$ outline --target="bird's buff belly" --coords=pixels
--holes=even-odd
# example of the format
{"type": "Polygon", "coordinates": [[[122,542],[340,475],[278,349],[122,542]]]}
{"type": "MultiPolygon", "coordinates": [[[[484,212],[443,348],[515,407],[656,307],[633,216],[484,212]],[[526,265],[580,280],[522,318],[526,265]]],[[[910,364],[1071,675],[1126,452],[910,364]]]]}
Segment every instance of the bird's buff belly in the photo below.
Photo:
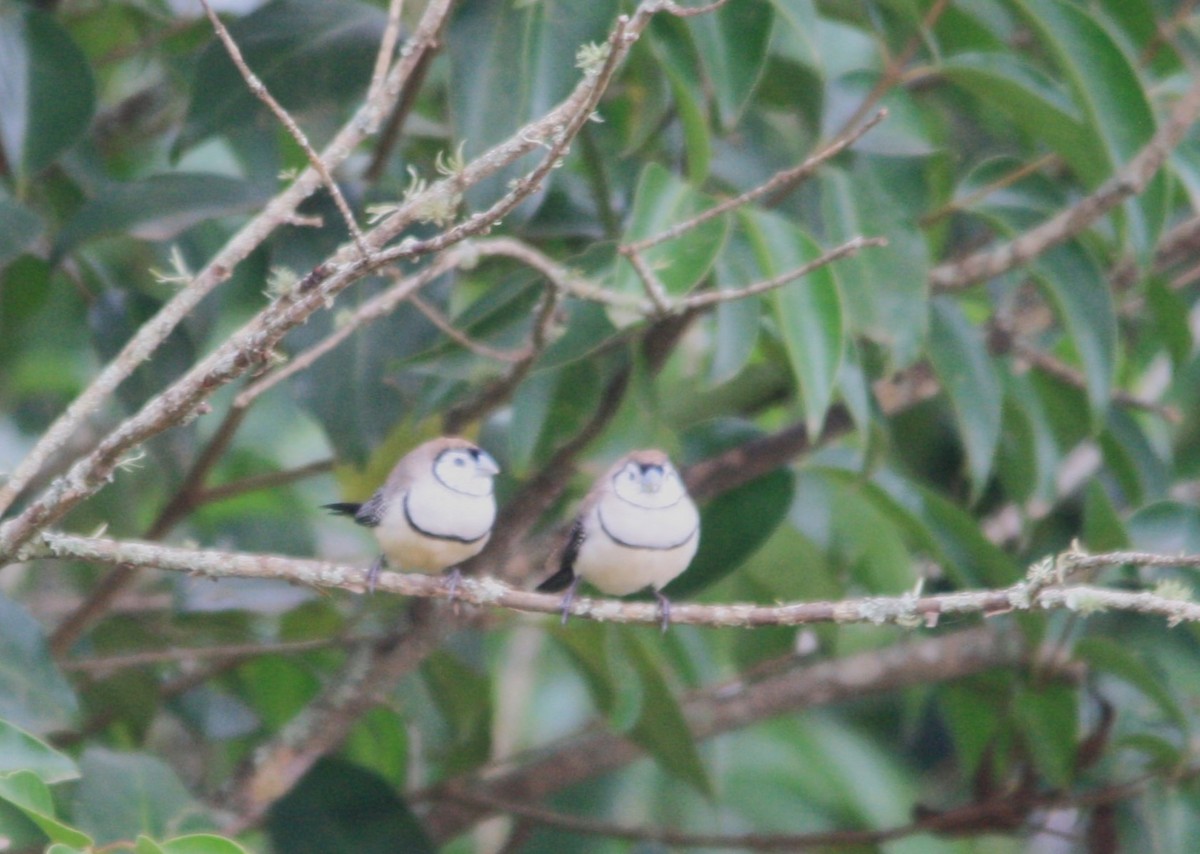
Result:
{"type": "Polygon", "coordinates": [[[584,544],[576,561],[575,572],[605,594],[619,596],[630,594],[646,587],[659,590],[686,569],[697,549],[698,537],[694,536],[681,545],[670,549],[640,549],[624,547],[610,541],[590,540],[584,544]]]}

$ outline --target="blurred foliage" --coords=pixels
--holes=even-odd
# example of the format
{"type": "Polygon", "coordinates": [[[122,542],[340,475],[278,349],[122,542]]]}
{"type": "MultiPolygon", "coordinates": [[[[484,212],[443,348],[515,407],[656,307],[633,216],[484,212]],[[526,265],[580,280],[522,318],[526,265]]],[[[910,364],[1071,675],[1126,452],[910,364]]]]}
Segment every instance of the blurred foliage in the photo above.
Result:
{"type": "MultiPolygon", "coordinates": [[[[812,599],[1010,585],[1030,563],[1079,539],[1085,548],[1200,553],[1200,348],[1195,226],[1200,195],[1200,139],[1193,131],[1148,186],[1079,236],[1022,266],[955,294],[932,294],[930,270],[1039,224],[1110,180],[1154,135],[1200,59],[1200,16],[1169,0],[732,0],[715,15],[656,18],[636,45],[561,169],[501,227],[613,293],[642,296],[642,282],[615,246],[651,236],[798,163],[886,106],[888,118],[803,184],[712,220],[644,253],[670,296],[738,288],[788,271],[859,234],[889,241],[776,290],[700,312],[659,358],[638,345],[645,318],[571,298],[559,309],[550,344],[506,400],[467,427],[502,462],[501,501],[531,480],[618,388],[617,413],[585,450],[568,493],[538,530],[553,531],[606,462],[635,445],[661,444],[683,467],[790,425],[850,424],[777,470],[706,501],[696,564],[667,593],[708,602],[812,599]],[[887,381],[900,375],[938,383],[932,400],[897,400],[887,381]]],[[[709,831],[799,832],[904,825],[917,803],[947,807],[1025,785],[1077,794],[1155,774],[1168,781],[1096,810],[1090,833],[1122,847],[1182,850],[1200,834],[1192,729],[1200,720],[1200,633],[1123,613],[991,619],[1046,646],[1064,667],[993,672],[749,725],[700,745],[688,737],[679,704],[684,691],[783,665],[814,641],[820,658],[902,644],[906,631],[852,626],[744,631],[539,624],[533,635],[509,618],[458,634],[375,710],[242,841],[288,852],[432,849],[410,793],[601,719],[653,758],[555,795],[555,808],[584,816],[709,831]]],[[[305,163],[297,146],[249,93],[195,5],[158,0],[0,2],[0,472],[12,468],[51,421],[174,291],[173,274],[198,268],[305,163]]],[[[239,763],[302,711],[347,661],[342,636],[387,631],[397,608],[272,584],[150,576],[64,657],[52,657],[45,636],[106,572],[103,567],[42,565],[0,572],[0,831],[12,850],[86,851],[124,839],[140,854],[235,853],[213,804],[239,763]],[[329,640],[329,645],[224,660],[194,684],[180,683],[205,661],[160,661],[112,671],[73,669],[73,660],[133,652],[329,640]]],[[[219,392],[211,415],[165,434],[68,520],[69,529],[366,562],[373,544],[315,509],[325,501],[362,499],[406,448],[441,429],[441,416],[505,374],[508,366],[448,338],[423,312],[404,304],[257,401],[208,478],[211,489],[333,458],[339,472],[213,499],[180,518],[163,514],[231,401],[219,392]]],[[[576,85],[579,47],[602,40],[626,2],[461,0],[382,174],[366,177],[378,142],[370,139],[336,174],[355,212],[394,200],[460,149],[469,160],[548,110],[576,85]]],[[[247,60],[319,148],[365,95],[387,4],[360,0],[277,0],[236,4],[230,27],[247,60]]],[[[145,403],[267,303],[270,277],[301,276],[348,239],[328,196],[316,195],[301,210],[322,223],[284,226],[237,268],[90,421],[81,449],[145,403]]],[[[544,281],[510,259],[488,258],[437,279],[422,297],[474,341],[501,351],[524,346],[544,281]]],[[[1019,851],[1037,825],[953,837],[914,836],[886,843],[887,851],[1019,851]]],[[[291,357],[320,342],[387,281],[360,282],[283,342],[291,357]]],[[[624,851],[628,844],[538,829],[522,850],[624,851]]],[[[1096,580],[1116,586],[1195,585],[1194,572],[1118,570],[1096,580]]],[[[469,190],[466,210],[486,208],[531,162],[527,158],[469,190]]],[[[1090,813],[1083,807],[1062,847],[1083,851],[1090,813]]],[[[404,4],[410,27],[424,4],[404,4]]]]}

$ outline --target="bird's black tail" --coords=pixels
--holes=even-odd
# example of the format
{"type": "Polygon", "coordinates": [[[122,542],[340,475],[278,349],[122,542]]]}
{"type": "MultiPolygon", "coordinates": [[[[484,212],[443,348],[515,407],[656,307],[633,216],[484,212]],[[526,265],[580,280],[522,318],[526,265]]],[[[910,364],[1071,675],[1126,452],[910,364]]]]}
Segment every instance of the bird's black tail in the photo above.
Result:
{"type": "Polygon", "coordinates": [[[361,503],[344,502],[342,503],[334,503],[323,505],[322,508],[327,510],[336,515],[342,515],[351,517],[355,517],[361,507],[361,503]]]}
{"type": "Polygon", "coordinates": [[[575,575],[572,569],[568,566],[563,566],[554,574],[537,586],[536,590],[539,592],[558,592],[567,589],[574,580],[575,575]]]}

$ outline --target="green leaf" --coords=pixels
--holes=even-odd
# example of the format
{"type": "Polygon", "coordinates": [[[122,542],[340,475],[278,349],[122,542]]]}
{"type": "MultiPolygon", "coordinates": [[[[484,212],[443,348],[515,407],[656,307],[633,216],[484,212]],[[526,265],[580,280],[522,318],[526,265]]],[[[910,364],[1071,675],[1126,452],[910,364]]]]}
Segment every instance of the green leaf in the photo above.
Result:
{"type": "Polygon", "coordinates": [[[0,775],[0,799],[12,804],[43,831],[52,842],[59,842],[79,848],[86,848],[92,845],[92,839],[87,834],[69,826],[55,818],[53,800],[48,786],[31,771],[18,771],[0,775]]]}
{"type": "Polygon", "coordinates": [[[442,752],[441,764],[446,774],[454,774],[476,766],[487,758],[491,749],[492,711],[490,681],[487,674],[474,670],[451,653],[440,651],[427,658],[422,670],[432,696],[449,730],[449,743],[442,752]]]}
{"type": "Polygon", "coordinates": [[[940,69],[949,81],[972,93],[990,108],[995,107],[1032,138],[1042,141],[1065,160],[1088,186],[1098,185],[1108,173],[1109,163],[1101,142],[1083,123],[1076,108],[1059,86],[1019,56],[1008,53],[990,52],[985,54],[957,55],[944,62],[940,69]]]}
{"type": "Polygon", "coordinates": [[[178,837],[160,843],[159,847],[163,854],[246,854],[246,849],[232,840],[209,834],[192,834],[185,836],[178,837]]]}
{"type": "MultiPolygon", "coordinates": [[[[806,426],[811,436],[820,435],[825,416],[832,400],[843,351],[843,320],[839,289],[831,266],[825,266],[772,292],[769,299],[797,382],[804,407],[806,426]]],[[[740,218],[756,253],[761,278],[766,279],[781,275],[819,257],[822,249],[811,238],[779,216],[747,210],[740,218]]]]}
{"type": "Polygon", "coordinates": [[[1171,693],[1165,681],[1156,678],[1151,667],[1139,651],[1107,637],[1094,635],[1081,639],[1075,646],[1075,656],[1089,663],[1093,668],[1106,672],[1131,685],[1155,703],[1167,719],[1186,734],[1190,728],[1188,718],[1171,693]]]}
{"type": "Polygon", "coordinates": [[[828,167],[821,173],[821,213],[827,232],[827,241],[833,246],[857,236],[887,236],[887,247],[871,248],[836,263],[849,331],[867,337],[885,347],[893,367],[903,367],[919,356],[926,332],[928,291],[928,252],[924,238],[914,227],[915,216],[893,196],[884,179],[885,167],[895,158],[865,158],[850,172],[828,167]]]}
{"type": "Polygon", "coordinates": [[[82,779],[78,786],[74,813],[77,823],[103,844],[144,834],[160,838],[172,832],[209,830],[216,824],[207,809],[190,795],[171,768],[158,758],[142,753],[120,753],[98,747],[89,747],[80,760],[82,779]]]}
{"type": "Polygon", "coordinates": [[[929,349],[931,360],[951,403],[966,450],[973,497],[976,501],[982,493],[990,474],[1000,436],[1003,411],[1003,389],[984,343],[981,329],[971,324],[957,304],[949,299],[939,298],[932,301],[929,349]]]}
{"type": "MultiPolygon", "coordinates": [[[[639,179],[623,242],[627,244],[659,234],[674,225],[690,218],[714,205],[714,200],[698,192],[659,165],[652,162],[644,168],[639,179]]],[[[723,215],[686,232],[677,238],[659,244],[642,252],[642,258],[656,275],[669,295],[682,295],[692,289],[707,275],[723,246],[728,228],[728,218],[723,215]]],[[[627,258],[618,258],[612,289],[621,293],[645,295],[642,283],[627,258]]]]}
{"type": "MultiPolygon", "coordinates": [[[[714,383],[732,379],[746,367],[754,353],[759,338],[762,297],[752,297],[728,301],[720,304],[714,309],[715,339],[712,357],[712,379],[714,383]]],[[[753,249],[743,230],[735,230],[730,236],[725,249],[715,261],[714,278],[718,290],[735,290],[752,283],[762,274],[753,249]]]]}
{"type": "MultiPolygon", "coordinates": [[[[1060,0],[1017,0],[1016,6],[1054,58],[1084,112],[1088,128],[1103,144],[1107,155],[1110,175],[1130,160],[1152,137],[1156,128],[1154,112],[1131,59],[1125,55],[1098,18],[1076,4],[1060,0]]],[[[1130,217],[1132,245],[1144,256],[1151,251],[1163,226],[1167,205],[1166,179],[1160,172],[1143,192],[1126,204],[1130,217]]]]}
{"type": "MultiPolygon", "coordinates": [[[[576,66],[577,52],[584,44],[603,42],[617,11],[616,0],[600,0],[582,4],[567,0],[549,0],[516,4],[476,0],[457,4],[445,41],[452,75],[447,90],[455,140],[464,144],[465,155],[471,159],[509,136],[533,118],[545,114],[577,85],[583,72],[576,66]]],[[[478,184],[467,193],[468,207],[485,207],[504,194],[506,182],[529,168],[543,152],[539,151],[478,184]]]]}
{"type": "Polygon", "coordinates": [[[688,21],[724,126],[729,129],[736,124],[763,72],[770,42],[774,16],[771,4],[763,0],[740,0],[734,3],[727,3],[715,13],[696,16],[688,21]]]}
{"type": "Polygon", "coordinates": [[[685,23],[675,16],[655,16],[651,26],[651,45],[669,81],[675,106],[683,132],[688,180],[698,187],[707,179],[712,155],[712,136],[709,129],[708,116],[703,106],[703,93],[697,90],[696,56],[691,48],[685,23]]]}
{"type": "Polygon", "coordinates": [[[355,852],[359,854],[385,854],[390,851],[416,854],[434,854],[438,850],[427,837],[420,822],[387,781],[344,760],[326,757],[319,760],[295,787],[271,808],[266,824],[272,850],[292,854],[330,854],[334,852],[355,852]]]}
{"type": "Polygon", "coordinates": [[[33,735],[4,720],[0,720],[0,774],[21,770],[31,771],[45,783],[52,784],[77,778],[80,772],[72,760],[33,735]]]}
{"type": "Polygon", "coordinates": [[[95,198],[83,206],[64,226],[56,238],[52,257],[60,258],[77,246],[104,235],[126,233],[143,240],[164,241],[197,224],[212,219],[253,209],[267,199],[264,189],[249,182],[219,175],[172,173],[152,176],[143,180],[108,186],[95,198]]]}
{"type": "Polygon", "coordinates": [[[24,608],[0,594],[0,717],[35,734],[45,733],[69,728],[75,724],[78,713],[78,701],[71,687],[58,669],[47,647],[41,627],[24,608]]]}
{"type": "Polygon", "coordinates": [[[664,592],[673,599],[688,599],[733,572],[766,541],[785,518],[791,505],[795,488],[795,477],[789,469],[780,469],[722,494],[703,507],[701,514],[701,541],[697,554],[688,569],[667,586],[664,592]]]}
{"type": "Polygon", "coordinates": [[[1096,427],[1103,423],[1105,414],[1108,410],[1116,368],[1117,334],[1116,312],[1106,275],[1092,256],[1079,243],[1068,243],[1042,254],[1032,265],[1036,276],[1067,330],[1084,373],[1092,425],[1096,427]]]}
{"type": "Polygon", "coordinates": [[[0,269],[31,247],[43,231],[43,224],[41,218],[31,210],[8,198],[0,196],[0,269]]]}
{"type": "MultiPolygon", "coordinates": [[[[273,0],[227,27],[246,63],[283,107],[293,113],[323,105],[343,110],[359,101],[370,79],[386,19],[383,11],[366,3],[349,0],[273,0]]],[[[230,59],[223,44],[214,38],[200,55],[195,68],[187,114],[174,148],[176,154],[215,134],[221,134],[243,126],[278,122],[252,93],[230,59]]]]}
{"type": "Polygon", "coordinates": [[[1077,743],[1078,718],[1077,695],[1072,687],[1051,683],[1038,689],[1028,688],[1018,693],[1014,703],[1015,718],[1030,749],[1032,759],[1053,786],[1066,786],[1073,778],[1077,743]]]}
{"type": "Polygon", "coordinates": [[[143,835],[137,838],[134,849],[134,854],[164,854],[164,848],[155,841],[143,835]]]}
{"type": "Polygon", "coordinates": [[[588,688],[596,707],[606,714],[612,710],[617,696],[617,688],[609,674],[605,637],[607,628],[603,623],[591,621],[576,621],[567,626],[553,629],[551,635],[573,662],[588,688]]]}
{"type": "Polygon", "coordinates": [[[66,31],[49,14],[22,4],[6,4],[0,12],[0,152],[20,178],[27,178],[50,164],[81,137],[88,127],[95,107],[94,82],[85,56],[66,31]]]}
{"type": "Polygon", "coordinates": [[[1127,524],[1131,548],[1164,554],[1200,554],[1200,509],[1192,505],[1169,501],[1161,501],[1141,508],[1134,513],[1127,524]]]}
{"type": "Polygon", "coordinates": [[[642,689],[642,714],[629,736],[652,755],[664,770],[706,795],[712,795],[713,789],[686,721],[659,668],[633,632],[624,631],[624,648],[629,662],[635,670],[642,689]]]}

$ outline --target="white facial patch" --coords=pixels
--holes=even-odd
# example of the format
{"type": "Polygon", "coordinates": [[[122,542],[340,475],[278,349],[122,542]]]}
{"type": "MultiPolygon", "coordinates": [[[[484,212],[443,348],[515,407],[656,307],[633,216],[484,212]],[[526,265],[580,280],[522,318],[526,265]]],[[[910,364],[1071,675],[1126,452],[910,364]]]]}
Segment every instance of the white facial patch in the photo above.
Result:
{"type": "Polygon", "coordinates": [[[623,501],[640,508],[649,509],[661,509],[673,506],[682,500],[686,495],[686,490],[678,474],[669,463],[658,466],[649,466],[644,468],[636,462],[629,462],[614,476],[613,489],[617,496],[623,501]]]}
{"type": "Polygon", "coordinates": [[[438,456],[434,464],[434,474],[437,481],[450,490],[467,495],[480,497],[491,495],[493,490],[493,478],[499,469],[489,455],[482,451],[466,449],[452,449],[443,452],[438,456]]]}

